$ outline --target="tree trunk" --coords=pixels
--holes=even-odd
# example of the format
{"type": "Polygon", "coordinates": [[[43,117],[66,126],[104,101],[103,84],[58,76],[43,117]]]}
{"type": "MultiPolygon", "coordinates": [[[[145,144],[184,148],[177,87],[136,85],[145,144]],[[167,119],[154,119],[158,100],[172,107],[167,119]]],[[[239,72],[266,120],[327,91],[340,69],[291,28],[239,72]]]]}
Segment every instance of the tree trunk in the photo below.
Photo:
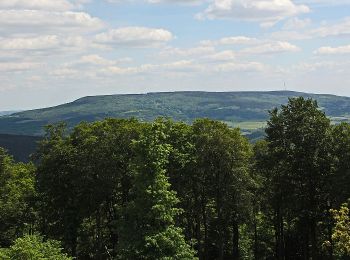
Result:
{"type": "Polygon", "coordinates": [[[283,219],[280,208],[278,208],[276,214],[275,234],[276,238],[276,258],[279,260],[284,260],[285,258],[284,234],[283,219]]]}
{"type": "Polygon", "coordinates": [[[234,218],[232,224],[233,233],[232,240],[233,245],[232,252],[232,259],[234,260],[238,260],[239,258],[239,227],[237,222],[234,218]]]}
{"type": "Polygon", "coordinates": [[[257,260],[258,260],[258,236],[257,225],[256,212],[254,215],[254,259],[257,260]]]}

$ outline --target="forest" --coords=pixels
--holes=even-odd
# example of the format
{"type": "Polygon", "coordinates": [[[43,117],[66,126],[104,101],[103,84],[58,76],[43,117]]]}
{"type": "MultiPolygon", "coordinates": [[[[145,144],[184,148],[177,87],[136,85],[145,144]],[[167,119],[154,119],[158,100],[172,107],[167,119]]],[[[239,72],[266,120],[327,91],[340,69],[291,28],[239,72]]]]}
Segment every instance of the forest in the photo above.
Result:
{"type": "Polygon", "coordinates": [[[350,259],[350,217],[349,213],[350,183],[350,123],[333,124],[314,99],[299,97],[289,99],[288,103],[270,111],[264,139],[252,144],[237,128],[232,128],[223,122],[209,119],[197,119],[191,124],[160,117],[149,123],[136,119],[110,119],[89,123],[82,123],[69,130],[64,123],[47,126],[45,135],[30,163],[19,163],[0,148],[0,259],[41,259],[56,260],[85,259],[108,260],[112,259],[141,260],[196,259],[200,260],[247,259],[314,259],[350,259]]]}

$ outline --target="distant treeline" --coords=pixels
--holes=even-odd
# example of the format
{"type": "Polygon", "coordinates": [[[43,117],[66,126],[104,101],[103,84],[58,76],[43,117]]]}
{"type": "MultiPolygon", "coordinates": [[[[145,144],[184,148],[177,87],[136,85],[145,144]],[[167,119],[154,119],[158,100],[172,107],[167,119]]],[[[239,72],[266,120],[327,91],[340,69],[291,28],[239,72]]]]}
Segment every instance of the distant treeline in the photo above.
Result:
{"type": "Polygon", "coordinates": [[[81,123],[69,132],[63,124],[49,126],[34,157],[35,164],[16,163],[1,150],[0,154],[0,248],[0,255],[5,259],[28,259],[17,257],[19,253],[29,255],[35,252],[44,259],[70,259],[67,255],[81,259],[204,259],[350,259],[350,232],[349,209],[346,203],[350,195],[350,124],[331,125],[330,121],[313,100],[301,98],[290,98],[288,104],[272,110],[267,125],[265,139],[252,144],[241,133],[239,129],[233,129],[221,122],[208,119],[197,119],[191,125],[160,118],[151,123],[146,123],[133,119],[108,119],[93,123],[81,123]]]}

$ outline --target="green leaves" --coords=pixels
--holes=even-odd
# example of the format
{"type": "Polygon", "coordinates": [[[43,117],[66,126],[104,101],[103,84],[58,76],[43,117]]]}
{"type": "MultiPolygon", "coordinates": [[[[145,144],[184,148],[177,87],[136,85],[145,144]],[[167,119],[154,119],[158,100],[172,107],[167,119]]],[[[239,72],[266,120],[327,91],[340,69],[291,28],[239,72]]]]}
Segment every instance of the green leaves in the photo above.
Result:
{"type": "Polygon", "coordinates": [[[28,228],[34,224],[34,213],[32,201],[33,201],[35,195],[34,182],[34,166],[31,164],[14,163],[11,157],[9,157],[0,147],[0,224],[0,246],[7,246],[18,236],[23,234],[26,230],[28,228]]]}
{"type": "Polygon", "coordinates": [[[347,204],[346,203],[341,206],[339,210],[331,210],[331,213],[334,219],[335,223],[335,227],[332,234],[332,239],[335,245],[336,253],[337,253],[341,256],[350,256],[350,217],[349,215],[350,211],[347,204]]]}
{"type": "Polygon", "coordinates": [[[170,185],[166,176],[166,169],[172,148],[168,141],[168,132],[169,122],[158,119],[141,135],[140,140],[134,143],[137,154],[134,165],[136,173],[134,186],[132,193],[134,198],[132,203],[127,206],[126,214],[121,232],[121,243],[120,247],[123,253],[123,258],[128,259],[195,259],[194,253],[186,243],[184,237],[180,228],[175,227],[175,218],[181,211],[175,206],[179,202],[174,191],[170,190],[170,185]]]}
{"type": "Polygon", "coordinates": [[[62,249],[59,242],[54,240],[49,240],[45,241],[41,236],[37,235],[27,235],[22,238],[18,238],[10,248],[5,250],[0,250],[0,255],[1,259],[6,260],[72,260],[72,258],[67,256],[66,254],[62,253],[62,249]]]}

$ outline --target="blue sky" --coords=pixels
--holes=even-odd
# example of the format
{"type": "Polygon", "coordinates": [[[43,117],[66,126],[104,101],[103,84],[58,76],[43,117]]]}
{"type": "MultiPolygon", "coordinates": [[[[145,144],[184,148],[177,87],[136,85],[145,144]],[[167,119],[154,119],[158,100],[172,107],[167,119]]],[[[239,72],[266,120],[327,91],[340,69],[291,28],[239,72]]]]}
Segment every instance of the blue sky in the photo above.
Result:
{"type": "Polygon", "coordinates": [[[289,90],[350,96],[350,0],[166,0],[0,0],[0,110],[27,109],[56,105],[88,95],[190,90],[219,91],[267,90],[284,90],[284,82],[289,90]]]}

